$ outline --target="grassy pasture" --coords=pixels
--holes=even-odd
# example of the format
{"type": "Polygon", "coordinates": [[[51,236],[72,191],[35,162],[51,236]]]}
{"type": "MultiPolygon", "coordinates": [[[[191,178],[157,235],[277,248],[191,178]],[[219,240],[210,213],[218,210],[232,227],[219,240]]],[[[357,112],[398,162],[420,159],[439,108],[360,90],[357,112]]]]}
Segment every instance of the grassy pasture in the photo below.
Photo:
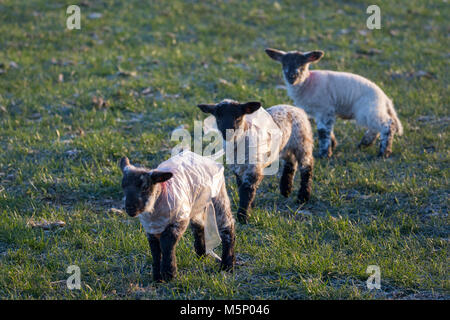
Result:
{"type": "MultiPolygon", "coordinates": [[[[382,30],[367,30],[366,1],[235,1],[138,1],[81,1],[81,30],[66,29],[66,8],[74,1],[0,0],[0,299],[421,299],[425,298],[446,299],[450,297],[449,264],[449,94],[449,4],[444,1],[377,1],[382,15],[382,30]],[[286,199],[279,194],[277,177],[266,177],[258,191],[257,202],[248,225],[237,225],[237,256],[240,264],[233,275],[219,272],[212,258],[199,259],[194,255],[192,234],[188,231],[177,248],[179,276],[167,285],[151,283],[151,258],[147,241],[140,222],[112,209],[122,207],[121,174],[116,161],[125,154],[133,161],[152,168],[168,157],[175,142],[170,141],[170,132],[181,125],[193,131],[193,122],[204,118],[195,104],[227,98],[262,101],[264,106],[291,102],[284,91],[280,66],[265,56],[264,47],[306,50],[323,49],[326,56],[314,67],[358,73],[375,81],[393,99],[406,133],[394,141],[393,155],[388,160],[377,159],[375,147],[360,151],[355,148],[364,131],[351,122],[338,120],[335,130],[339,145],[332,160],[316,160],[312,200],[300,208],[292,198],[286,199]],[[82,290],[68,290],[65,283],[67,266],[80,266],[82,290]],[[378,265],[381,270],[381,290],[366,289],[367,265],[378,265]],[[30,221],[64,220],[66,227],[48,231],[30,227],[30,221]]],[[[227,185],[235,213],[238,198],[235,180],[227,170],[227,185]]]]}

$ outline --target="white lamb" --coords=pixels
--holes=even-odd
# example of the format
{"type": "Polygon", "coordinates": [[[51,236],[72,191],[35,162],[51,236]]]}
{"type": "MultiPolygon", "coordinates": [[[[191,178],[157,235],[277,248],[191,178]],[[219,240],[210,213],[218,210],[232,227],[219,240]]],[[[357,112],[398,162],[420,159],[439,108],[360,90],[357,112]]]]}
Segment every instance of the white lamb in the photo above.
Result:
{"type": "Polygon", "coordinates": [[[376,84],[365,78],[356,74],[323,70],[309,71],[309,64],[320,60],[324,54],[322,51],[301,52],[297,51],[286,52],[273,49],[265,49],[266,53],[274,60],[281,62],[288,94],[297,106],[304,109],[307,113],[315,119],[317,125],[319,140],[319,157],[330,157],[337,143],[334,136],[333,131],[336,115],[344,119],[355,119],[358,124],[368,129],[359,144],[358,148],[372,145],[380,134],[380,143],[379,156],[388,157],[392,152],[392,144],[395,133],[402,135],[403,131],[402,124],[398,118],[392,102],[376,84]]]}

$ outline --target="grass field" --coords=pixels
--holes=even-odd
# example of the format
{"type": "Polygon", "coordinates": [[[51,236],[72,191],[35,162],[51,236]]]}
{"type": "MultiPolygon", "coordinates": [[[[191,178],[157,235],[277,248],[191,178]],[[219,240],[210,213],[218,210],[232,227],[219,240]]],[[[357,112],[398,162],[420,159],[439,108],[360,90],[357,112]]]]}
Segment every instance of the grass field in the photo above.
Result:
{"type": "MultiPolygon", "coordinates": [[[[0,299],[400,299],[450,299],[449,256],[449,94],[449,4],[444,1],[380,1],[382,30],[367,30],[366,1],[138,1],[81,1],[81,30],[66,29],[66,8],[74,1],[0,0],[0,299]],[[316,160],[312,200],[300,208],[293,197],[286,199],[279,194],[277,177],[266,177],[258,191],[256,205],[248,225],[237,224],[237,256],[239,265],[234,274],[220,273],[212,258],[197,259],[190,230],[177,247],[179,276],[170,283],[156,284],[151,281],[151,257],[147,241],[138,220],[110,208],[122,208],[121,173],[116,163],[123,154],[139,164],[153,168],[168,157],[175,142],[170,141],[170,132],[181,125],[193,131],[193,121],[205,118],[195,105],[225,98],[262,101],[264,106],[291,102],[282,87],[281,67],[264,54],[264,47],[305,50],[322,49],[326,55],[315,68],[354,72],[372,79],[392,98],[405,128],[405,136],[395,139],[392,157],[386,160],[376,158],[376,148],[360,151],[356,147],[364,131],[351,122],[338,120],[335,130],[339,145],[332,160],[316,160]],[[379,265],[381,272],[381,290],[366,289],[367,265],[379,265]],[[67,290],[67,266],[78,265],[81,271],[81,290],[67,290]],[[30,222],[63,220],[67,226],[49,231],[30,227],[30,222]]],[[[228,191],[236,213],[237,189],[233,176],[226,170],[228,191]]]]}

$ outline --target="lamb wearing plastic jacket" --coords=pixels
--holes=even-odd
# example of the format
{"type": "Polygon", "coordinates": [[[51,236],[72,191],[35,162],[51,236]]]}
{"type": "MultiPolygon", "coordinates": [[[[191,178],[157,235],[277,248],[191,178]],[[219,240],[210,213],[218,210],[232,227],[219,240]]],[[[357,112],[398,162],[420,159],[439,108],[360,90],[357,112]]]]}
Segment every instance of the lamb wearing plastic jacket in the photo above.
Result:
{"type": "Polygon", "coordinates": [[[229,165],[235,174],[239,192],[239,207],[237,215],[238,219],[241,223],[246,223],[248,219],[248,212],[252,206],[258,187],[262,180],[264,175],[270,175],[277,174],[278,166],[273,167],[274,164],[278,165],[278,157],[284,160],[284,165],[280,185],[281,194],[287,198],[292,191],[295,174],[300,164],[301,182],[298,194],[298,201],[303,202],[308,201],[311,193],[312,175],[314,163],[313,152],[313,140],[311,127],[306,113],[301,109],[287,105],[277,105],[267,109],[262,108],[260,102],[252,102],[242,103],[227,99],[217,104],[201,104],[197,106],[204,112],[212,114],[215,119],[215,126],[222,136],[224,144],[224,149],[235,148],[231,152],[227,151],[227,156],[232,153],[237,154],[237,161],[229,165]],[[254,163],[249,162],[252,145],[249,139],[257,140],[256,150],[257,157],[254,163]],[[265,172],[268,168],[277,170],[274,172],[265,172]],[[244,153],[240,149],[240,145],[244,145],[244,153]],[[243,157],[243,161],[239,161],[239,154],[243,157]]]}
{"type": "Polygon", "coordinates": [[[222,250],[221,269],[232,271],[235,261],[234,249],[235,237],[234,222],[226,189],[222,165],[214,161],[191,152],[186,151],[160,164],[157,169],[151,170],[131,165],[127,157],[123,157],[120,162],[120,167],[123,173],[122,185],[125,195],[125,207],[127,214],[133,217],[138,216],[143,227],[146,231],[153,259],[153,280],[158,281],[167,281],[173,278],[177,273],[175,250],[178,241],[186,230],[190,221],[194,237],[194,245],[197,255],[203,255],[207,253],[214,255],[212,250],[222,242],[222,250]]]}

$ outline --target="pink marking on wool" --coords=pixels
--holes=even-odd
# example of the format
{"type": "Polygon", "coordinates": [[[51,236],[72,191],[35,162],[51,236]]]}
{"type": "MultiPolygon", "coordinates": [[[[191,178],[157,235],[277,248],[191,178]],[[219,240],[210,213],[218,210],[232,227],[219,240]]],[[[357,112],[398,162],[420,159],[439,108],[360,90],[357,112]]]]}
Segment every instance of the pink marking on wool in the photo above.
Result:
{"type": "Polygon", "coordinates": [[[307,79],[308,80],[310,80],[310,82],[313,82],[317,75],[314,71],[310,71],[310,73],[307,79]]]}
{"type": "Polygon", "coordinates": [[[165,181],[159,184],[161,184],[161,192],[163,193],[167,193],[167,187],[166,185],[167,181],[165,181]]]}
{"type": "Polygon", "coordinates": [[[317,77],[317,73],[314,71],[309,71],[309,74],[305,81],[304,80],[303,86],[304,88],[313,87],[315,86],[315,84],[317,77]]]}

